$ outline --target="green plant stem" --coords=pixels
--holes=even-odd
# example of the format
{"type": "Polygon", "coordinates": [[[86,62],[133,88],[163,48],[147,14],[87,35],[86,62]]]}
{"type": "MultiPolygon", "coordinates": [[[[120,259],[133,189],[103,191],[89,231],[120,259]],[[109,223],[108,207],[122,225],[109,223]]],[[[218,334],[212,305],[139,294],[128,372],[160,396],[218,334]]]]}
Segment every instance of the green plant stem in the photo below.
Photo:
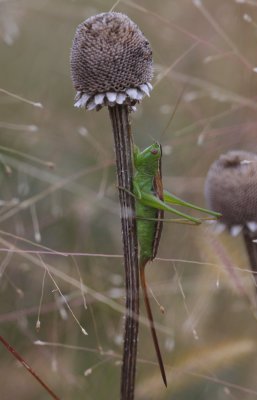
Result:
{"type": "Polygon", "coordinates": [[[131,145],[131,136],[128,115],[128,106],[124,105],[116,105],[113,107],[109,107],[109,112],[112,123],[115,144],[118,187],[123,189],[119,189],[119,196],[121,212],[121,219],[125,274],[126,294],[126,308],[124,337],[123,360],[121,376],[121,390],[120,395],[121,400],[133,400],[134,396],[138,331],[139,299],[139,284],[138,253],[137,236],[135,212],[135,202],[134,197],[128,194],[132,192],[133,168],[131,145]]]}

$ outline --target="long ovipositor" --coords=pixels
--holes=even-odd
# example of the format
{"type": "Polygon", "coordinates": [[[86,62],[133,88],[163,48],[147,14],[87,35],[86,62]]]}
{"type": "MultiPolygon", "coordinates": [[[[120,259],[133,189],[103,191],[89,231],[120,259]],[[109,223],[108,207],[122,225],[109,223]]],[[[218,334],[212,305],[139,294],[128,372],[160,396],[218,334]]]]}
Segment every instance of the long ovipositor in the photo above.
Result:
{"type": "Polygon", "coordinates": [[[164,210],[176,215],[192,224],[200,224],[201,220],[179,211],[168,204],[171,204],[188,207],[208,214],[216,218],[221,214],[194,205],[184,201],[164,190],[163,191],[161,164],[162,152],[161,145],[156,142],[140,152],[140,150],[134,145],[134,164],[135,172],[133,182],[133,194],[136,200],[137,233],[140,250],[140,257],[139,261],[141,285],[154,344],[161,373],[164,384],[167,386],[167,380],[164,366],[159,346],[150,305],[145,276],[145,267],[147,262],[151,261],[156,257],[162,232],[164,216],[164,210]]]}

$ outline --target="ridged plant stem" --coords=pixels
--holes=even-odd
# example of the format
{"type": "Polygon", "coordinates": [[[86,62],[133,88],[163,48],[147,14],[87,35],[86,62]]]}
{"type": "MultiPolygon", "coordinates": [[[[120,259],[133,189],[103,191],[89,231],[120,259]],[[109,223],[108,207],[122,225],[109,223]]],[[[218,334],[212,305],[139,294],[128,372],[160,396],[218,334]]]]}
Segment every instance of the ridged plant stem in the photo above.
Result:
{"type": "Polygon", "coordinates": [[[130,127],[128,115],[128,106],[124,105],[116,105],[113,107],[109,107],[109,112],[112,123],[114,137],[116,156],[117,177],[119,190],[119,196],[121,212],[121,221],[124,259],[126,294],[126,308],[124,337],[123,360],[121,376],[121,389],[120,396],[121,400],[133,400],[134,396],[136,365],[138,332],[139,298],[139,283],[138,254],[137,237],[135,211],[135,202],[134,198],[130,193],[132,192],[133,168],[130,127]]]}

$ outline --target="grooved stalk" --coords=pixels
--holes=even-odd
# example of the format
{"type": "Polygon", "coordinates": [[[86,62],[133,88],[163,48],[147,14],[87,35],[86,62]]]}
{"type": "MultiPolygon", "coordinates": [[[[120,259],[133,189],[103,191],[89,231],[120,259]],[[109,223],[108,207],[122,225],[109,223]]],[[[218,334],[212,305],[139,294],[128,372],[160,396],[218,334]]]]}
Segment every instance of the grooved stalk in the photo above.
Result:
{"type": "Polygon", "coordinates": [[[124,259],[126,294],[126,309],[124,338],[123,361],[121,377],[121,390],[120,395],[121,400],[134,400],[134,394],[137,350],[138,328],[139,302],[139,283],[138,260],[137,232],[136,230],[135,207],[134,197],[129,194],[132,190],[133,169],[132,158],[130,128],[128,117],[128,105],[116,105],[113,107],[109,107],[109,112],[112,123],[113,132],[115,145],[117,173],[119,190],[119,196],[121,211],[121,218],[124,259]]]}

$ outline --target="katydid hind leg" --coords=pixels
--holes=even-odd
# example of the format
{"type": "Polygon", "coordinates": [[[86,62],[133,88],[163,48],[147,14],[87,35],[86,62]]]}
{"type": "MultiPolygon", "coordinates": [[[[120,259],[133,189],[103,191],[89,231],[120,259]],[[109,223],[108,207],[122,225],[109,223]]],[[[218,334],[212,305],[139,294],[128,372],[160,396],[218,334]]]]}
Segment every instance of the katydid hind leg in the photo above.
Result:
{"type": "Polygon", "coordinates": [[[217,217],[221,216],[221,214],[217,212],[200,207],[193,204],[185,201],[176,196],[165,190],[163,192],[164,196],[164,200],[165,202],[177,205],[185,206],[189,208],[197,210],[217,217]]]}
{"type": "Polygon", "coordinates": [[[141,203],[145,205],[153,208],[162,210],[173,213],[174,214],[186,219],[196,224],[200,224],[202,222],[197,218],[195,218],[177,210],[164,203],[164,202],[155,196],[151,194],[149,194],[145,192],[141,192],[141,200],[140,198],[141,203]]]}

